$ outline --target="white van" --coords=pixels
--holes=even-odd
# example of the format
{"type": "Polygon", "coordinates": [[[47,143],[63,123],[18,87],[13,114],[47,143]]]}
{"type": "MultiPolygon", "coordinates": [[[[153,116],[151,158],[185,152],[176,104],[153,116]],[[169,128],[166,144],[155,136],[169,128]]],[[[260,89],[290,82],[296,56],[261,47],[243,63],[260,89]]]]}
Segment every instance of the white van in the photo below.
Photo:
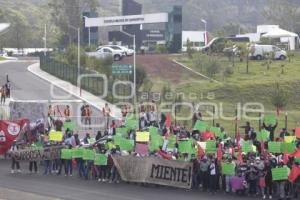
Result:
{"type": "Polygon", "coordinates": [[[264,59],[264,54],[269,53],[274,53],[274,57],[273,59],[281,60],[285,60],[287,57],[287,52],[283,50],[276,46],[272,45],[260,45],[257,44],[250,46],[251,50],[251,57],[257,60],[261,60],[264,59]]]}

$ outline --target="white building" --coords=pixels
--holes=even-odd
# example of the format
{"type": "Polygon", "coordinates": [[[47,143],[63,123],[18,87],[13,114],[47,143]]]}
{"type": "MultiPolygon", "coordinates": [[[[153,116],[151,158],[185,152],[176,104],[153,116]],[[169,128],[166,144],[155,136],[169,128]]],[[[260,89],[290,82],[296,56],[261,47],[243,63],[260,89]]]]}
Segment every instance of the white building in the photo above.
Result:
{"type": "Polygon", "coordinates": [[[201,49],[199,48],[205,46],[205,31],[182,31],[182,50],[183,52],[187,51],[187,40],[188,42],[188,39],[191,44],[192,49],[199,50],[201,49]]]}
{"type": "Polygon", "coordinates": [[[250,33],[238,35],[235,36],[238,37],[248,37],[251,43],[256,43],[260,42],[261,38],[278,38],[280,42],[287,45],[287,49],[291,50],[295,50],[298,45],[299,47],[299,36],[295,33],[284,30],[279,27],[279,25],[258,25],[257,28],[257,33],[250,33]]]}

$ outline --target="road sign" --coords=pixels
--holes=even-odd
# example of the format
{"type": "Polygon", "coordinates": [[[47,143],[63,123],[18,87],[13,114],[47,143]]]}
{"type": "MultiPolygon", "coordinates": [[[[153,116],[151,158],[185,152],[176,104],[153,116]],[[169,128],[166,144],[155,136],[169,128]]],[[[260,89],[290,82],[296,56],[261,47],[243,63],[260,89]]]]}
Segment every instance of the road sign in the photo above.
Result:
{"type": "Polygon", "coordinates": [[[115,75],[127,75],[132,74],[133,69],[132,65],[126,64],[113,64],[112,67],[112,74],[115,75]]]}

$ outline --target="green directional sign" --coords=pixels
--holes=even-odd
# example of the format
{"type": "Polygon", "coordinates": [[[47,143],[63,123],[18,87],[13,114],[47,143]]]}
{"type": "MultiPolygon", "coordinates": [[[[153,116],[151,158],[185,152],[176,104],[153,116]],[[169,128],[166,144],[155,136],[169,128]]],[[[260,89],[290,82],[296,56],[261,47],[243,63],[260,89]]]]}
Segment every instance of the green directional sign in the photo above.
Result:
{"type": "Polygon", "coordinates": [[[133,69],[132,65],[126,64],[113,64],[112,67],[112,74],[115,75],[129,75],[133,73],[133,69]]]}

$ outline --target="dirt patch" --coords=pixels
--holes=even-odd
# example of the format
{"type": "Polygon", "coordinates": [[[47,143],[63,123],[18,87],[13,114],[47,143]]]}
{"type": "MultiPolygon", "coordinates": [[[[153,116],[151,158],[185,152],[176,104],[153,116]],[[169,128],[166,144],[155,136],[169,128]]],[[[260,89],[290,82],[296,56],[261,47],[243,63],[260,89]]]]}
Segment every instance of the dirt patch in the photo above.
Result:
{"type": "MultiPolygon", "coordinates": [[[[157,79],[169,81],[171,83],[179,83],[183,78],[188,77],[197,77],[197,75],[196,75],[190,71],[185,69],[181,66],[175,63],[170,59],[168,55],[137,55],[136,60],[137,65],[143,66],[148,76],[152,79],[159,80],[157,79]]],[[[128,64],[132,64],[133,62],[133,58],[132,56],[130,57],[125,57],[120,63],[128,64]]]]}

